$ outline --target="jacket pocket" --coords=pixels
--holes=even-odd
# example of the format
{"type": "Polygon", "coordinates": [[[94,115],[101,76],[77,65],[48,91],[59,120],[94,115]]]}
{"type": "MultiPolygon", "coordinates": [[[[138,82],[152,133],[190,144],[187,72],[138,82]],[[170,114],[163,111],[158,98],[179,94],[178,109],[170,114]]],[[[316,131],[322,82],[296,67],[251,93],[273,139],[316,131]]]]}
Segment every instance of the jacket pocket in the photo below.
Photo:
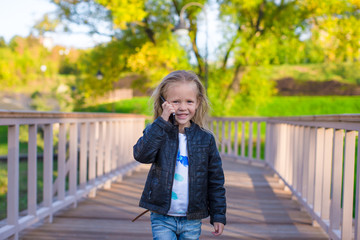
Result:
{"type": "Polygon", "coordinates": [[[153,172],[151,181],[150,185],[150,189],[148,195],[148,199],[152,204],[161,205],[165,203],[167,199],[167,194],[168,194],[166,190],[167,189],[166,184],[168,181],[168,172],[160,169],[155,169],[153,172]]]}

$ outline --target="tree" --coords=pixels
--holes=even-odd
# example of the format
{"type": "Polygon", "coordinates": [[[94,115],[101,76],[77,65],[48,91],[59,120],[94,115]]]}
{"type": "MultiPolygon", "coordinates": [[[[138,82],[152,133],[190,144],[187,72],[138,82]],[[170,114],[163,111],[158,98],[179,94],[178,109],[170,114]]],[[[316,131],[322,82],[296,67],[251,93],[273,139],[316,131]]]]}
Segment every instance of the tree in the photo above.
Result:
{"type": "MultiPolygon", "coordinates": [[[[72,24],[79,24],[87,26],[88,34],[97,34],[109,36],[112,40],[111,43],[102,45],[100,48],[111,48],[115,45],[121,48],[120,54],[122,61],[126,61],[126,64],[119,63],[114,66],[119,72],[134,71],[141,73],[148,79],[145,84],[150,87],[167,73],[175,69],[182,68],[192,68],[189,63],[189,56],[181,47],[171,31],[178,19],[181,7],[191,1],[147,0],[133,0],[121,1],[99,0],[80,1],[62,0],[64,1],[56,0],[52,2],[58,6],[58,11],[56,16],[51,20],[47,14],[43,21],[37,24],[38,30],[41,31],[46,30],[47,26],[52,26],[53,30],[61,28],[65,31],[70,31],[72,24]],[[54,23],[58,25],[54,29],[54,23]]],[[[204,71],[204,63],[198,49],[196,40],[197,22],[197,17],[201,9],[195,8],[187,11],[188,17],[190,21],[190,25],[193,31],[190,35],[193,50],[197,60],[198,72],[201,76],[204,71]]],[[[118,80],[115,76],[110,81],[114,82],[118,80]]],[[[117,56],[111,56],[112,59],[118,59],[117,56]]],[[[203,3],[206,1],[199,1],[203,3]]]]}
{"type": "MultiPolygon", "coordinates": [[[[235,98],[239,94],[243,96],[252,92],[245,90],[252,86],[259,89],[259,86],[253,85],[242,86],[242,79],[254,71],[254,66],[263,66],[277,64],[292,64],[340,60],[339,61],[359,59],[359,26],[359,2],[354,0],[339,0],[324,1],[318,0],[314,1],[310,0],[255,0],[251,1],[243,0],[219,0],[220,8],[220,18],[224,26],[228,26],[223,35],[225,36],[222,51],[222,72],[232,69],[233,73],[232,81],[228,81],[227,85],[221,87],[227,90],[218,95],[223,97],[223,102],[235,98]],[[232,59],[232,64],[229,64],[229,59],[232,59]]],[[[261,93],[268,94],[274,91],[259,91],[259,98],[261,93]]],[[[257,82],[261,86],[265,83],[266,77],[263,83],[257,82]]],[[[235,103],[239,105],[239,100],[235,103]]]]}
{"type": "MultiPolygon", "coordinates": [[[[357,61],[359,57],[359,29],[359,0],[251,0],[217,0],[220,11],[219,19],[223,22],[224,30],[222,34],[224,41],[221,45],[216,65],[211,66],[210,87],[209,95],[213,102],[220,101],[218,106],[223,106],[227,100],[227,105],[233,106],[241,100],[246,105],[245,99],[253,99],[256,92],[250,89],[260,86],[269,88],[265,91],[259,91],[259,98],[265,99],[273,94],[273,85],[265,83],[268,79],[261,73],[256,73],[256,66],[264,66],[280,64],[293,64],[332,61],[357,61]],[[249,76],[256,78],[256,84],[250,84],[249,76]]],[[[86,25],[90,34],[99,34],[111,37],[112,42],[94,48],[94,53],[88,53],[89,59],[83,58],[83,74],[88,75],[80,81],[84,88],[89,90],[94,86],[101,85],[108,89],[121,75],[131,72],[141,73],[144,77],[141,85],[151,87],[168,72],[181,67],[190,69],[189,56],[180,46],[171,31],[177,22],[181,8],[192,0],[125,0],[121,1],[101,0],[52,0],[58,7],[58,15],[52,19],[48,17],[44,20],[46,24],[38,24],[40,28],[71,30],[72,23],[86,25]],[[99,68],[104,69],[105,77],[103,82],[96,82],[94,75],[99,68]],[[100,61],[94,56],[101,56],[100,61]]],[[[189,34],[192,49],[197,61],[194,67],[201,76],[204,72],[204,65],[196,38],[201,9],[196,7],[186,9],[186,17],[192,30],[189,34]]],[[[197,2],[212,5],[213,1],[202,0],[197,2]]]]}

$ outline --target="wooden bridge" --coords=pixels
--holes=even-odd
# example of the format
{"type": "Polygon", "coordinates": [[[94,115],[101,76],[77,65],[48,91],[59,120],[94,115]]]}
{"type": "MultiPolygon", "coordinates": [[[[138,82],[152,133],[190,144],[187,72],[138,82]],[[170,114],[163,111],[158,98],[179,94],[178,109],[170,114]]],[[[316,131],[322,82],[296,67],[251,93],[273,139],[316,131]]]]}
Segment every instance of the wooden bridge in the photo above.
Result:
{"type": "MultiPolygon", "coordinates": [[[[151,228],[148,214],[133,223],[131,219],[144,210],[137,206],[145,180],[148,166],[136,163],[132,157],[132,146],[141,134],[146,122],[143,116],[115,114],[41,113],[1,112],[0,125],[8,126],[8,165],[7,215],[0,224],[0,239],[151,239],[151,228]],[[19,209],[19,137],[22,131],[28,132],[27,203],[26,209],[19,209]],[[37,136],[40,131],[44,140],[43,165],[43,185],[41,190],[37,190],[37,136]],[[40,201],[38,196],[41,191],[42,196],[40,201]]],[[[360,147],[357,143],[360,129],[360,115],[340,115],[334,116],[295,117],[289,118],[212,118],[209,126],[217,137],[225,171],[228,209],[227,214],[228,223],[222,236],[218,239],[359,239],[359,194],[360,178],[355,159],[359,157],[360,147]]],[[[212,228],[207,218],[203,222],[201,239],[216,239],[211,234],[212,228]]]]}

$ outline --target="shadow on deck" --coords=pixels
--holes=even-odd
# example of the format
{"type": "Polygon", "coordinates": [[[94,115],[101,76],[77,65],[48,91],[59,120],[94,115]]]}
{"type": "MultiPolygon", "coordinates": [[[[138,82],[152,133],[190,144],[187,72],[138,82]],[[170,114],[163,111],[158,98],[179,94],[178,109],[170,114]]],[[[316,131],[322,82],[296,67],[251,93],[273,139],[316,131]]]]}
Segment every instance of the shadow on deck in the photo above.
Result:
{"type": "MultiPolygon", "coordinates": [[[[285,191],[283,185],[270,169],[238,163],[224,159],[224,167],[226,179],[227,202],[228,206],[227,213],[227,224],[222,236],[216,238],[212,236],[213,227],[209,224],[209,219],[204,219],[203,222],[201,239],[329,239],[320,227],[313,227],[311,218],[292,197],[290,191],[285,191]]],[[[78,203],[78,207],[65,209],[55,214],[53,224],[45,223],[36,225],[23,231],[20,235],[20,239],[34,239],[38,240],[49,239],[115,239],[130,240],[152,239],[150,221],[148,213],[132,224],[131,220],[144,210],[138,207],[138,202],[145,182],[148,166],[142,165],[132,175],[124,177],[123,181],[112,184],[112,188],[107,190],[98,190],[96,198],[87,198],[78,203]]]]}

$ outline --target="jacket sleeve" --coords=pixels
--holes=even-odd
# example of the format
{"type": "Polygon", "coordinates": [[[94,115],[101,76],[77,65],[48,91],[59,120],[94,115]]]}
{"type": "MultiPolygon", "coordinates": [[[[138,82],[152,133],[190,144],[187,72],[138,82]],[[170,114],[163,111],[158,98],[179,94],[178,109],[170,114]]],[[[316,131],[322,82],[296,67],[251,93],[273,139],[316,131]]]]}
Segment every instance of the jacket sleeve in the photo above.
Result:
{"type": "Polygon", "coordinates": [[[172,128],[172,124],[164,120],[159,116],[152,124],[145,128],[143,132],[143,136],[139,138],[137,142],[133,148],[133,155],[135,159],[139,162],[144,163],[154,163],[156,155],[158,151],[163,144],[166,139],[166,135],[172,128]]]}
{"type": "Polygon", "coordinates": [[[224,175],[221,158],[217,149],[214,137],[212,135],[211,137],[210,150],[209,154],[208,177],[208,197],[210,217],[210,223],[218,222],[226,224],[226,201],[224,183],[225,182],[224,175]]]}

